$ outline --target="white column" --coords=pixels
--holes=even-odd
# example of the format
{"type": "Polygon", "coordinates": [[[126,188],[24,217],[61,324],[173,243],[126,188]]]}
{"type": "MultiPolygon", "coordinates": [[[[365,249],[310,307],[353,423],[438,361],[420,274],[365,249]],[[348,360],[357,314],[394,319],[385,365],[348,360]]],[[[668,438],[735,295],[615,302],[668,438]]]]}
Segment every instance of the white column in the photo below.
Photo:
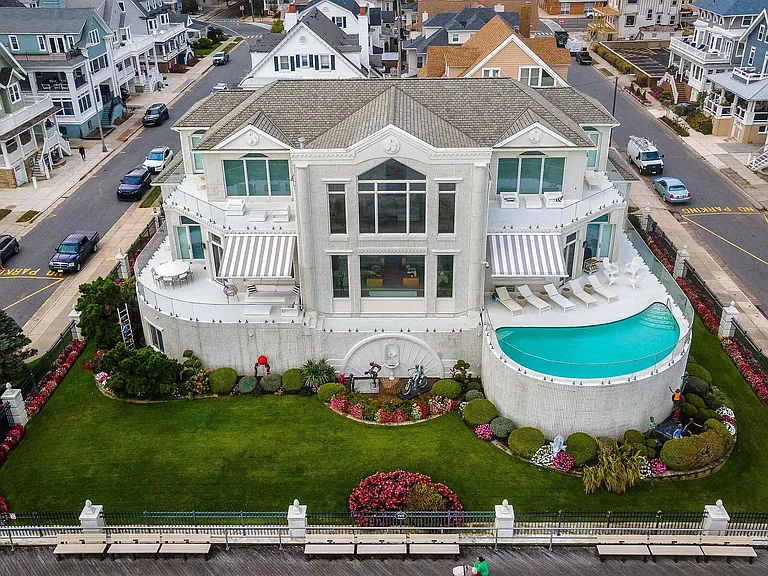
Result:
{"type": "Polygon", "coordinates": [[[105,525],[102,505],[94,505],[90,500],[86,500],[84,507],[79,516],[82,532],[85,534],[92,534],[103,533],[105,525]]]}
{"type": "Polygon", "coordinates": [[[0,397],[0,399],[8,408],[10,418],[14,425],[19,424],[26,425],[29,419],[21,390],[16,388],[12,388],[10,383],[6,383],[6,389],[0,397]]]}
{"type": "Polygon", "coordinates": [[[70,313],[69,311],[68,317],[70,321],[74,321],[74,323],[71,331],[73,339],[77,340],[81,338],[80,327],[80,319],[82,313],[76,310],[74,304],[70,313]]]}
{"type": "Polygon", "coordinates": [[[733,337],[735,330],[733,325],[733,321],[738,320],[739,312],[735,305],[735,301],[731,301],[730,305],[722,308],[721,318],[718,333],[721,338],[728,338],[733,337]]]}
{"type": "Polygon", "coordinates": [[[504,499],[501,505],[495,505],[495,527],[497,530],[497,537],[499,541],[511,539],[514,535],[514,528],[515,518],[513,506],[509,504],[508,500],[504,499]]]}
{"type": "Polygon", "coordinates": [[[304,306],[311,311],[315,311],[317,307],[317,300],[314,283],[315,271],[315,258],[314,251],[316,247],[312,239],[315,234],[312,225],[311,197],[309,187],[308,164],[294,164],[295,190],[298,231],[298,254],[300,274],[301,299],[304,306]]]}
{"type": "Polygon", "coordinates": [[[645,232],[648,228],[648,222],[652,213],[652,209],[649,202],[645,206],[642,210],[641,220],[642,228],[645,232]]]}
{"type": "Polygon", "coordinates": [[[690,255],[687,249],[687,245],[684,245],[682,249],[677,251],[673,272],[673,276],[676,278],[680,278],[684,276],[685,272],[685,265],[688,260],[690,255]]]}
{"type": "Polygon", "coordinates": [[[130,270],[128,260],[126,255],[119,249],[114,258],[119,267],[120,278],[126,279],[130,277],[130,270]]]}
{"type": "Polygon", "coordinates": [[[722,532],[727,530],[730,519],[729,515],[724,507],[722,500],[718,499],[715,505],[705,505],[705,517],[703,523],[703,530],[705,535],[722,535],[722,532]]]}
{"type": "Polygon", "coordinates": [[[469,291],[466,309],[479,311],[482,305],[485,276],[484,264],[486,247],[488,188],[488,162],[475,162],[473,169],[471,188],[471,220],[469,259],[469,291]]]}
{"type": "Polygon", "coordinates": [[[302,539],[306,538],[307,522],[307,505],[301,505],[297,499],[295,499],[288,509],[287,518],[289,530],[289,535],[291,539],[302,539]]]}

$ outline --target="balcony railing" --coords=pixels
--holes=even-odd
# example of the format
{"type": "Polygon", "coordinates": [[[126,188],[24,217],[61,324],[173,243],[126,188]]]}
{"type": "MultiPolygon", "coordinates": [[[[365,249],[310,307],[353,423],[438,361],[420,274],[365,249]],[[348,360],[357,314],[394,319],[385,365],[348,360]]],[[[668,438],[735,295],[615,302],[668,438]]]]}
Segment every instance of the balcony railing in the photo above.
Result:
{"type": "Polygon", "coordinates": [[[53,105],[50,96],[45,95],[36,97],[24,96],[25,107],[15,112],[0,118],[0,134],[5,133],[36,116],[50,109],[52,110],[53,105]]]}
{"type": "Polygon", "coordinates": [[[713,99],[707,99],[704,103],[705,110],[709,112],[716,118],[730,117],[732,113],[732,108],[731,104],[720,105],[719,99],[711,100],[713,99]]]}
{"type": "Polygon", "coordinates": [[[725,63],[730,61],[730,55],[719,52],[713,51],[705,45],[694,46],[691,42],[684,39],[673,37],[670,41],[670,49],[674,52],[690,56],[700,62],[711,63],[725,63]]]}
{"type": "Polygon", "coordinates": [[[75,48],[63,53],[37,54],[13,54],[14,58],[18,60],[29,61],[67,61],[83,55],[79,48],[75,48]]]}
{"type": "Polygon", "coordinates": [[[753,82],[761,80],[768,78],[768,74],[757,73],[755,67],[738,67],[733,69],[732,76],[734,78],[736,78],[742,81],[747,85],[753,82]]]}

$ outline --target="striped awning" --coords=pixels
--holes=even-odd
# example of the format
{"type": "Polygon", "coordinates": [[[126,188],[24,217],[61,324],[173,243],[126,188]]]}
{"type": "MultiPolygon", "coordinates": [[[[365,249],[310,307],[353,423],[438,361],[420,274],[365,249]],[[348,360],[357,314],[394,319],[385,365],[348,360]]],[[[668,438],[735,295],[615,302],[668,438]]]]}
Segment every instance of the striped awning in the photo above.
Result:
{"type": "Polygon", "coordinates": [[[559,246],[559,234],[553,233],[520,233],[518,234],[507,234],[489,235],[492,272],[492,277],[497,278],[556,277],[567,277],[563,256],[559,246]]]}
{"type": "Polygon", "coordinates": [[[224,252],[224,258],[219,277],[227,279],[279,278],[292,278],[293,258],[296,237],[292,235],[233,235],[226,237],[226,244],[224,252]]]}

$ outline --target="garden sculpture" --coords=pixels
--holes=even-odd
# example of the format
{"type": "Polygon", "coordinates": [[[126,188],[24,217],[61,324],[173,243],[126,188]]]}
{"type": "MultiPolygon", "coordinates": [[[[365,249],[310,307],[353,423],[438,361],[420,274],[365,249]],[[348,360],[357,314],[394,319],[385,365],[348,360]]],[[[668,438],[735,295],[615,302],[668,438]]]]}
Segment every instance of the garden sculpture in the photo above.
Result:
{"type": "Polygon", "coordinates": [[[364,374],[370,377],[373,381],[373,386],[378,386],[379,382],[379,378],[378,375],[382,367],[378,364],[374,362],[370,362],[369,365],[370,368],[364,374]]]}
{"type": "Polygon", "coordinates": [[[564,439],[562,435],[557,435],[554,439],[551,445],[553,456],[556,456],[559,452],[563,451],[567,448],[564,443],[564,439]]]}
{"type": "Polygon", "coordinates": [[[260,355],[254,368],[254,373],[255,377],[264,376],[271,373],[270,366],[267,357],[263,355],[260,355]]]}
{"type": "Polygon", "coordinates": [[[428,391],[429,385],[426,374],[425,375],[423,365],[417,365],[413,368],[408,370],[411,375],[399,394],[398,395],[400,398],[405,400],[413,398],[428,391]]]}

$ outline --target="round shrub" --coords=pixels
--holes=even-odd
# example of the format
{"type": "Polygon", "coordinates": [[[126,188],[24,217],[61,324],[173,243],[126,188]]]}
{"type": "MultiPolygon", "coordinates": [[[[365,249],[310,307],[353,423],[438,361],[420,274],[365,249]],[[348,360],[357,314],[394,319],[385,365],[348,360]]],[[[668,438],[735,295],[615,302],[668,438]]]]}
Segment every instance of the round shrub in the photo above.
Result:
{"type": "Polygon", "coordinates": [[[724,438],[718,430],[710,429],[698,435],[668,441],[663,445],[660,456],[662,461],[668,469],[680,471],[688,471],[700,468],[720,459],[726,454],[727,450],[724,438]]]}
{"type": "Polygon", "coordinates": [[[649,438],[644,441],[645,446],[656,449],[657,445],[657,441],[653,438],[649,438]]]}
{"type": "Polygon", "coordinates": [[[478,390],[478,391],[482,390],[482,386],[480,382],[476,381],[470,381],[466,383],[466,385],[467,391],[474,390],[478,390]]]}
{"type": "Polygon", "coordinates": [[[477,390],[470,390],[466,393],[465,397],[465,401],[469,402],[469,401],[480,398],[480,399],[485,398],[483,393],[477,390]]]}
{"type": "Polygon", "coordinates": [[[706,420],[710,418],[709,410],[706,408],[698,408],[698,412],[697,417],[702,420],[706,420]]]}
{"type": "Polygon", "coordinates": [[[458,399],[462,392],[462,387],[460,383],[451,379],[441,379],[434,384],[431,390],[433,395],[445,397],[452,399],[458,399]]]}
{"type": "Polygon", "coordinates": [[[232,390],[237,380],[237,373],[232,367],[222,367],[211,371],[209,375],[209,383],[212,393],[219,395],[219,396],[229,394],[232,390]]]}
{"type": "Polygon", "coordinates": [[[346,388],[343,384],[337,383],[327,383],[319,387],[317,392],[318,396],[323,403],[328,403],[333,396],[345,392],[346,388]]]}
{"type": "Polygon", "coordinates": [[[566,451],[573,457],[575,466],[582,466],[591,460],[596,456],[598,448],[597,441],[591,436],[582,432],[576,432],[569,435],[566,440],[566,451]]]}
{"type": "Polygon", "coordinates": [[[545,438],[542,432],[537,429],[530,427],[523,427],[512,431],[508,438],[508,445],[513,454],[526,459],[530,460],[536,452],[545,442],[545,438]]]}
{"type": "Polygon", "coordinates": [[[709,419],[704,424],[705,431],[711,430],[717,432],[722,437],[726,450],[726,451],[731,449],[735,443],[735,439],[724,425],[719,421],[715,419],[709,419]]]}
{"type": "Polygon", "coordinates": [[[686,370],[690,376],[694,376],[703,380],[711,385],[713,381],[712,377],[710,372],[703,367],[697,364],[687,363],[686,370]]]}
{"type": "Polygon", "coordinates": [[[281,375],[276,373],[271,373],[273,374],[268,374],[262,377],[259,384],[263,392],[268,393],[273,393],[277,391],[281,387],[282,383],[282,379],[281,375]]]}
{"type": "Polygon", "coordinates": [[[297,368],[293,368],[285,371],[282,375],[282,385],[286,392],[291,393],[297,393],[304,387],[304,381],[301,373],[301,369],[297,368]]]}
{"type": "Polygon", "coordinates": [[[252,392],[257,388],[258,383],[256,378],[252,376],[245,376],[240,380],[239,385],[239,391],[243,394],[247,394],[252,392]]]}
{"type": "Polygon", "coordinates": [[[718,422],[722,420],[722,416],[717,412],[715,410],[707,409],[706,411],[709,417],[710,418],[718,421],[718,422]]]}
{"type": "Polygon", "coordinates": [[[726,407],[734,410],[734,404],[727,394],[719,388],[713,387],[709,395],[707,396],[706,401],[708,408],[715,409],[722,407],[726,407]]]}
{"type": "Polygon", "coordinates": [[[463,417],[466,423],[470,426],[474,427],[491,422],[498,415],[496,407],[487,399],[478,398],[468,402],[464,408],[463,417]]]}
{"type": "Polygon", "coordinates": [[[685,403],[683,406],[683,414],[687,417],[696,417],[698,414],[698,408],[695,406],[689,403],[685,403]]]}
{"type": "Polygon", "coordinates": [[[633,445],[644,444],[644,439],[643,434],[637,430],[630,429],[624,432],[623,439],[623,443],[633,445]]]}
{"type": "Polygon", "coordinates": [[[705,403],[703,399],[699,396],[693,393],[689,393],[684,395],[687,403],[694,405],[698,409],[705,408],[705,403]]]}
{"type": "Polygon", "coordinates": [[[515,429],[514,423],[510,420],[506,418],[502,417],[497,417],[492,420],[490,424],[492,433],[495,437],[502,438],[507,438],[511,432],[515,429]]]}
{"type": "Polygon", "coordinates": [[[711,390],[711,385],[699,377],[691,376],[686,386],[686,390],[696,394],[704,398],[711,390]]]}

